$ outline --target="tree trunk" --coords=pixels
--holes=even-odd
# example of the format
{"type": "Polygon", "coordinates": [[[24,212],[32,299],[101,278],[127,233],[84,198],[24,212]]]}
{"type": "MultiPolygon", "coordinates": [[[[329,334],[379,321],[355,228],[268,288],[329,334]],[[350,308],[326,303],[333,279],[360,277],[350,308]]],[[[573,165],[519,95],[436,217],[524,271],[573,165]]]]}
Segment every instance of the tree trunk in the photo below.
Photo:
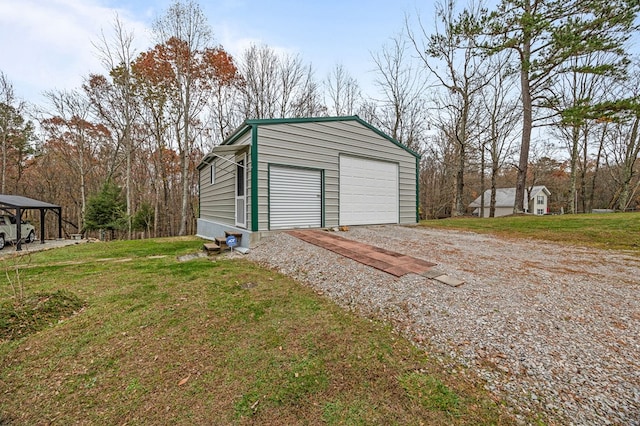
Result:
{"type": "Polygon", "coordinates": [[[570,172],[570,194],[569,213],[573,214],[577,213],[577,191],[576,187],[577,175],[578,151],[579,135],[579,129],[575,124],[571,128],[571,145],[570,172]]]}
{"type": "Polygon", "coordinates": [[[640,117],[636,117],[633,124],[623,165],[620,193],[617,204],[620,211],[625,211],[630,201],[630,185],[635,173],[634,167],[640,152],[640,141],[638,141],[638,133],[640,122],[640,117]]]}
{"type": "Polygon", "coordinates": [[[187,218],[189,197],[189,165],[190,143],[190,128],[189,124],[190,114],[190,88],[189,81],[185,82],[183,129],[184,130],[183,137],[183,149],[181,155],[182,191],[180,226],[178,235],[182,236],[186,235],[187,218]]]}
{"type": "MultiPolygon", "coordinates": [[[[0,190],[2,194],[6,193],[6,179],[7,157],[7,148],[8,140],[7,136],[3,130],[2,145],[2,161],[1,182],[1,186],[0,190]]],[[[7,128],[8,131],[8,125],[7,128]]]]}
{"type": "Polygon", "coordinates": [[[533,123],[532,114],[532,99],[529,73],[531,57],[531,35],[525,32],[523,40],[521,55],[521,68],[520,72],[522,104],[523,108],[523,122],[520,152],[517,175],[515,201],[513,210],[514,214],[522,213],[523,211],[529,156],[532,127],[533,123]]]}
{"type": "Polygon", "coordinates": [[[455,192],[454,201],[452,207],[451,217],[460,216],[464,214],[463,195],[464,185],[464,174],[466,154],[465,149],[465,144],[458,141],[458,154],[456,171],[455,188],[455,192]]]}
{"type": "Polygon", "coordinates": [[[494,159],[492,163],[491,182],[490,210],[489,217],[494,219],[496,208],[496,196],[497,176],[499,169],[498,160],[494,159]]]}
{"type": "Polygon", "coordinates": [[[485,176],[484,172],[485,168],[485,148],[482,143],[480,147],[481,151],[480,180],[480,193],[481,191],[480,200],[481,200],[480,205],[480,213],[479,217],[483,218],[485,215],[485,194],[484,196],[485,190],[485,176]]]}
{"type": "Polygon", "coordinates": [[[602,156],[602,152],[604,147],[604,143],[607,125],[605,124],[600,140],[598,150],[595,161],[593,176],[591,180],[590,196],[589,201],[589,213],[593,209],[593,205],[595,196],[596,182],[599,170],[600,160],[602,156]]]}

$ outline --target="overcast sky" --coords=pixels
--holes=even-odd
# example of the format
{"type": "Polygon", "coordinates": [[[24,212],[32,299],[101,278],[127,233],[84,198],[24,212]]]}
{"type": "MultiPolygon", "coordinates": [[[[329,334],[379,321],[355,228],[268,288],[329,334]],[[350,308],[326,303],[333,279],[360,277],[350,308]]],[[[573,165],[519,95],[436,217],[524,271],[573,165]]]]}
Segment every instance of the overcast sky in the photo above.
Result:
{"type": "MultiPolygon", "coordinates": [[[[414,16],[419,13],[425,22],[432,23],[432,2],[413,0],[311,0],[201,0],[200,4],[208,19],[217,42],[236,57],[252,43],[265,44],[275,49],[300,54],[305,62],[313,65],[318,80],[322,80],[337,63],[344,65],[351,75],[359,80],[364,88],[371,87],[373,79],[371,53],[376,51],[402,30],[406,13],[414,16]]],[[[171,5],[173,0],[0,0],[0,71],[4,72],[12,83],[19,97],[37,104],[45,102],[42,93],[46,90],[69,89],[78,88],[89,73],[105,73],[96,56],[96,48],[91,44],[97,42],[102,31],[108,39],[116,13],[134,33],[138,52],[152,47],[149,30],[151,23],[171,5]]]]}

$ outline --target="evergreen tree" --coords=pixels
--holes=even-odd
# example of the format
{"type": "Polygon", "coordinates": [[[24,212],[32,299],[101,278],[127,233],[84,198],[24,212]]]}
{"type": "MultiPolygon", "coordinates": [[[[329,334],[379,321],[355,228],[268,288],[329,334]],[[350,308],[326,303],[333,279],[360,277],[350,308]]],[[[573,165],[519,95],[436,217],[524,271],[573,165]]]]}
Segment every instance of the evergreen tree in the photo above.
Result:
{"type": "Polygon", "coordinates": [[[560,74],[572,71],[587,73],[614,75],[624,70],[628,62],[628,54],[624,45],[637,28],[636,19],[640,6],[637,0],[586,1],[582,0],[502,0],[494,11],[485,11],[481,19],[485,35],[490,38],[484,47],[491,53],[508,50],[515,54],[521,82],[522,122],[522,133],[514,209],[514,213],[521,212],[524,199],[532,129],[535,121],[545,118],[535,110],[554,106],[555,100],[553,84],[560,74]],[[571,59],[584,58],[597,52],[609,55],[609,63],[585,64],[576,69],[571,66],[571,59]]]}
{"type": "Polygon", "coordinates": [[[123,200],[121,188],[109,180],[103,186],[100,192],[89,198],[87,205],[87,210],[85,215],[84,226],[85,231],[99,230],[101,234],[101,239],[103,239],[105,230],[111,231],[112,237],[115,230],[121,230],[126,229],[127,225],[126,210],[126,202],[123,200]]]}

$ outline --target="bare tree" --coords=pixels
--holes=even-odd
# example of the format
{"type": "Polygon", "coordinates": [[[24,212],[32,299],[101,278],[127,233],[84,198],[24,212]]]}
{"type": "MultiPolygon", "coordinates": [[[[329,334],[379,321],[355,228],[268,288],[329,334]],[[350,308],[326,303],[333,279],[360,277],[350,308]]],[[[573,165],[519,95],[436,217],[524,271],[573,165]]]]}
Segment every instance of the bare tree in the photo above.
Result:
{"type": "Polygon", "coordinates": [[[382,97],[377,100],[375,108],[370,108],[369,115],[373,122],[395,139],[416,152],[420,152],[423,148],[424,142],[422,138],[427,127],[426,109],[424,104],[425,82],[417,67],[413,63],[408,53],[409,45],[401,34],[392,39],[390,44],[383,46],[382,51],[372,55],[375,64],[378,77],[375,82],[382,97]]]}
{"type": "Polygon", "coordinates": [[[613,101],[614,87],[619,86],[620,82],[618,78],[600,74],[585,73],[580,70],[588,66],[597,67],[601,64],[606,64],[612,60],[606,54],[595,52],[580,58],[571,58],[568,62],[569,71],[561,74],[557,82],[554,90],[556,94],[554,104],[559,116],[552,129],[552,133],[557,135],[565,144],[569,155],[570,175],[569,201],[568,213],[577,213],[579,200],[582,200],[582,212],[586,211],[586,174],[592,145],[598,142],[598,130],[604,123],[594,118],[592,113],[588,113],[591,106],[613,101]],[[577,196],[579,187],[582,189],[581,197],[577,196]]]}
{"type": "Polygon", "coordinates": [[[640,153],[640,106],[635,101],[640,95],[638,84],[640,80],[640,71],[636,68],[632,77],[624,86],[625,92],[631,95],[633,99],[628,110],[624,112],[617,123],[613,123],[606,135],[606,143],[604,147],[604,157],[612,178],[616,185],[615,193],[610,203],[610,208],[616,208],[623,211],[629,207],[635,189],[640,183],[637,182],[640,171],[637,166],[640,153]]]}
{"type": "Polygon", "coordinates": [[[330,102],[326,102],[329,115],[340,116],[346,116],[355,115],[360,107],[361,99],[361,92],[357,80],[351,76],[342,64],[336,64],[325,80],[325,88],[330,102]]]}
{"type": "Polygon", "coordinates": [[[277,106],[276,101],[279,95],[278,82],[278,58],[274,51],[266,46],[259,47],[253,44],[244,52],[241,67],[241,73],[245,81],[243,105],[246,118],[275,118],[277,115],[277,106]]]}
{"type": "Polygon", "coordinates": [[[290,116],[297,117],[310,117],[326,115],[327,110],[322,99],[322,94],[319,85],[316,81],[312,66],[309,64],[303,68],[303,76],[298,85],[296,91],[296,95],[292,104],[290,116]]]}
{"type": "Polygon", "coordinates": [[[202,53],[209,45],[212,39],[212,33],[205,15],[197,3],[192,0],[188,0],[184,3],[177,1],[171,5],[164,15],[158,18],[153,25],[154,32],[161,46],[159,50],[163,52],[169,52],[168,61],[171,65],[176,99],[172,99],[176,115],[179,119],[175,121],[177,141],[180,153],[182,180],[181,220],[178,235],[186,235],[191,190],[190,177],[191,149],[197,137],[194,125],[200,119],[200,115],[207,102],[208,91],[204,90],[207,86],[206,77],[202,74],[201,63],[202,53]]]}
{"type": "Polygon", "coordinates": [[[456,15],[455,2],[450,1],[445,4],[436,3],[436,29],[434,34],[429,35],[419,19],[419,37],[408,27],[410,38],[416,51],[425,67],[441,89],[436,104],[440,129],[455,148],[457,163],[455,167],[456,179],[451,215],[455,216],[464,214],[466,207],[463,199],[465,170],[468,160],[468,151],[477,135],[472,134],[474,108],[477,108],[478,97],[495,71],[486,66],[486,58],[478,53],[476,34],[473,29],[466,26],[470,14],[477,13],[474,9],[456,15]]]}
{"type": "MultiPolygon", "coordinates": [[[[481,136],[483,143],[481,149],[489,154],[490,176],[490,190],[489,217],[495,217],[496,203],[497,176],[506,162],[514,152],[515,139],[516,135],[515,129],[519,119],[518,98],[511,95],[516,82],[505,63],[497,57],[489,66],[494,69],[499,70],[483,89],[481,98],[484,111],[483,120],[485,125],[482,130],[485,135],[481,136]]],[[[481,217],[484,217],[484,199],[481,199],[481,217]]],[[[481,183],[481,193],[484,194],[485,187],[481,183]]],[[[484,163],[480,170],[484,178],[484,163]]]]}
{"type": "Polygon", "coordinates": [[[212,76],[212,95],[209,99],[207,108],[209,116],[205,126],[205,139],[211,142],[204,150],[208,150],[222,142],[229,134],[239,126],[244,118],[241,106],[242,100],[242,91],[245,84],[233,57],[221,48],[217,48],[209,53],[214,56],[210,62],[215,64],[216,75],[212,76]],[[206,134],[206,129],[211,129],[210,133],[206,134]]]}
{"type": "Polygon", "coordinates": [[[98,165],[97,154],[102,146],[111,144],[109,131],[103,126],[91,121],[91,106],[89,101],[82,92],[77,91],[52,91],[44,93],[51,105],[50,109],[40,121],[45,137],[44,151],[55,157],[57,162],[66,165],[67,169],[58,172],[72,175],[77,186],[69,189],[72,193],[70,198],[75,200],[79,206],[77,219],[78,229],[82,230],[88,195],[93,187],[97,189],[94,173],[98,165]]]}
{"type": "Polygon", "coordinates": [[[13,176],[16,191],[21,177],[23,167],[24,157],[30,149],[29,145],[33,136],[34,129],[32,123],[25,119],[26,107],[26,103],[18,99],[16,95],[12,84],[4,73],[0,72],[0,186],[0,193],[6,193],[8,188],[10,161],[14,170],[13,176]]]}
{"type": "Polygon", "coordinates": [[[240,67],[242,76],[244,80],[243,91],[244,96],[243,107],[246,118],[274,118],[297,117],[316,115],[323,109],[319,102],[319,92],[313,76],[313,70],[311,66],[305,66],[300,56],[287,54],[279,55],[272,49],[265,45],[260,46],[252,45],[243,55],[240,67]]]}
{"type": "MultiPolygon", "coordinates": [[[[111,80],[106,77],[93,74],[83,86],[98,116],[115,136],[117,145],[113,151],[115,156],[119,156],[122,150],[124,153],[124,162],[126,214],[128,238],[132,237],[132,215],[133,211],[132,188],[132,158],[136,145],[133,133],[135,121],[139,116],[138,99],[133,75],[132,66],[136,53],[133,47],[134,34],[126,29],[117,14],[112,25],[113,37],[109,40],[102,31],[99,41],[94,44],[104,67],[111,80]]],[[[114,158],[111,169],[107,177],[109,181],[117,163],[114,158]]]]}

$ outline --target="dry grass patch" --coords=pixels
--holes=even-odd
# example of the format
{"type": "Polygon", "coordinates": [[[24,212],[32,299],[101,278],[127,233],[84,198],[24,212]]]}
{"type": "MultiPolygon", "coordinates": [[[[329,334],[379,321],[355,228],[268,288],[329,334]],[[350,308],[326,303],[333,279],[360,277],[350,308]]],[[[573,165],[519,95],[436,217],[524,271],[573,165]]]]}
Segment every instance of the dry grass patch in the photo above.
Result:
{"type": "Polygon", "coordinates": [[[484,218],[470,217],[420,221],[421,226],[436,228],[467,230],[482,233],[490,233],[504,237],[527,238],[557,242],[563,244],[594,247],[606,249],[625,250],[640,255],[640,212],[630,213],[555,215],[542,216],[526,215],[509,216],[494,218],[484,218]]]}
{"type": "Polygon", "coordinates": [[[198,250],[203,242],[196,239],[138,241],[92,245],[75,246],[35,255],[29,268],[21,272],[27,291],[68,291],[87,303],[81,313],[26,336],[0,343],[0,394],[11,397],[0,398],[0,424],[251,424],[289,425],[298,424],[511,424],[503,406],[489,397],[472,375],[452,375],[383,324],[354,316],[288,278],[245,261],[199,259],[179,263],[175,256],[198,250]],[[94,262],[100,258],[132,258],[130,262],[94,262]],[[60,265],[69,258],[86,259],[82,264],[60,265]]]}

